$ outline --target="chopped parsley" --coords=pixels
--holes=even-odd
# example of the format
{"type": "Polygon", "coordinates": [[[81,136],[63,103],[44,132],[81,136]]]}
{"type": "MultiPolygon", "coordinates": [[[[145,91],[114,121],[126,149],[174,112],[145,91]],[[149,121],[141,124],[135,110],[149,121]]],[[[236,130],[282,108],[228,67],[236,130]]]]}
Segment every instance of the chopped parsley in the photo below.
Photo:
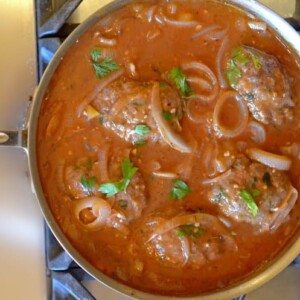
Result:
{"type": "Polygon", "coordinates": [[[150,130],[150,129],[147,125],[143,124],[138,125],[136,126],[134,132],[135,130],[135,133],[141,136],[143,136],[149,134],[150,130]]]}
{"type": "Polygon", "coordinates": [[[102,55],[102,52],[100,48],[93,48],[90,53],[90,55],[95,73],[95,75],[99,78],[105,77],[110,74],[110,73],[119,69],[121,67],[111,58],[105,58],[101,61],[99,61],[102,55]]]}
{"type": "Polygon", "coordinates": [[[171,198],[175,200],[181,199],[187,195],[191,192],[191,190],[185,182],[179,179],[176,179],[172,181],[173,187],[171,190],[171,198]]]}
{"type": "Polygon", "coordinates": [[[262,66],[261,61],[259,56],[250,51],[250,53],[254,67],[258,70],[260,70],[262,66]]]}
{"type": "Polygon", "coordinates": [[[272,186],[271,177],[269,172],[265,172],[262,179],[264,183],[268,186],[272,186]]]}
{"type": "Polygon", "coordinates": [[[101,184],[101,185],[98,190],[104,194],[106,194],[107,199],[108,198],[116,194],[121,191],[124,191],[126,194],[126,190],[131,180],[136,173],[138,169],[138,168],[134,167],[129,158],[127,156],[123,161],[121,166],[123,178],[120,182],[113,183],[109,183],[101,184]]]}
{"type": "Polygon", "coordinates": [[[111,58],[105,58],[105,59],[100,62],[101,63],[93,63],[93,68],[94,66],[95,73],[98,78],[106,77],[108,75],[112,72],[117,70],[121,67],[111,58]]]}
{"type": "Polygon", "coordinates": [[[85,191],[89,193],[90,194],[95,185],[97,181],[97,179],[98,178],[94,177],[89,178],[85,176],[82,176],[80,182],[85,191]]]}
{"type": "Polygon", "coordinates": [[[206,230],[199,226],[196,226],[192,224],[188,224],[190,225],[183,225],[179,227],[176,231],[177,236],[180,237],[187,237],[198,238],[200,237],[207,232],[206,230]]]}
{"type": "Polygon", "coordinates": [[[229,84],[234,88],[235,88],[238,82],[238,80],[242,75],[241,71],[240,70],[236,65],[234,61],[231,58],[228,63],[226,73],[229,84]]]}
{"type": "Polygon", "coordinates": [[[148,142],[146,140],[142,139],[135,141],[134,144],[136,147],[140,147],[146,144],[148,142]]]}
{"type": "Polygon", "coordinates": [[[254,197],[248,190],[244,189],[242,189],[241,191],[240,189],[239,195],[246,204],[253,216],[254,217],[256,217],[258,212],[258,207],[253,197],[254,197]]]}
{"type": "Polygon", "coordinates": [[[258,196],[262,195],[262,192],[259,190],[255,188],[253,188],[249,190],[250,194],[254,197],[258,197],[258,196]]]}
{"type": "Polygon", "coordinates": [[[234,62],[236,64],[245,65],[250,61],[249,59],[241,47],[237,47],[233,52],[231,58],[234,62]]]}
{"type": "Polygon", "coordinates": [[[170,80],[172,80],[175,84],[178,90],[179,90],[182,97],[188,97],[192,92],[191,87],[188,85],[186,76],[183,73],[181,68],[175,67],[170,70],[168,75],[170,80]]]}
{"type": "Polygon", "coordinates": [[[90,53],[91,60],[94,62],[96,62],[101,58],[102,54],[102,52],[100,48],[96,47],[92,49],[90,53]]]}
{"type": "Polygon", "coordinates": [[[164,111],[163,113],[164,119],[168,121],[168,122],[172,121],[172,114],[168,111],[164,111]]]}
{"type": "Polygon", "coordinates": [[[230,59],[227,65],[226,75],[230,85],[235,89],[239,79],[242,75],[241,71],[238,66],[239,65],[245,65],[250,61],[241,47],[238,47],[233,51],[230,59]]]}
{"type": "Polygon", "coordinates": [[[123,190],[123,184],[122,182],[118,182],[116,183],[109,183],[101,184],[101,185],[98,190],[104,194],[106,194],[107,199],[108,198],[111,197],[116,194],[122,190],[123,190]]]}

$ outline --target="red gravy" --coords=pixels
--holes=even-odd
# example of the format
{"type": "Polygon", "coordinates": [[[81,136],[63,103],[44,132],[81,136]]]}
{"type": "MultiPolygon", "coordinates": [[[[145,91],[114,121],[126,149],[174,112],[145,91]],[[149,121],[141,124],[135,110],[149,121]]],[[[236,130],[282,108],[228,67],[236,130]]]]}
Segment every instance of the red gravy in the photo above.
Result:
{"type": "Polygon", "coordinates": [[[178,295],[194,295],[226,288],[240,282],[264,267],[285,248],[299,230],[300,204],[297,200],[300,183],[300,148],[299,107],[300,87],[298,58],[265,23],[233,7],[212,1],[153,1],[128,5],[101,20],[86,31],[66,53],[54,74],[44,97],[38,122],[37,148],[39,171],[44,193],[58,224],[76,249],[94,266],[109,276],[132,287],[155,294],[178,295]]]}

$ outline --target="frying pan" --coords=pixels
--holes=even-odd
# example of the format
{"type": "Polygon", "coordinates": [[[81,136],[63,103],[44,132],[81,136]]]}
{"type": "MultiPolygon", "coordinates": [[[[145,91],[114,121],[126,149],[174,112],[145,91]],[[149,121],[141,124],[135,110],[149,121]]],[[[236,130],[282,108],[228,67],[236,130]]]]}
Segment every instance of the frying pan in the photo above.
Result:
{"type": "MultiPolygon", "coordinates": [[[[45,72],[36,91],[31,108],[29,120],[27,128],[17,132],[13,131],[0,132],[0,144],[4,145],[21,147],[26,151],[29,161],[29,166],[33,189],[42,211],[45,219],[53,233],[62,246],[74,260],[85,270],[97,280],[109,287],[121,293],[141,299],[174,300],[174,297],[152,295],[148,293],[142,292],[129,287],[107,276],[90,264],[71,244],[58,225],[50,209],[43,192],[38,171],[37,157],[36,153],[37,131],[38,118],[42,101],[48,85],[59,63],[70,47],[84,32],[106,15],[134,0],[115,0],[100,9],[75,29],[69,37],[64,42],[52,59],[45,72]]],[[[184,299],[214,300],[227,299],[231,299],[235,297],[246,293],[262,285],[271,279],[290,264],[293,260],[300,252],[300,234],[297,234],[276,258],[260,271],[248,277],[243,281],[236,285],[225,290],[213,292],[195,297],[185,297],[184,299]]],[[[261,4],[252,0],[226,0],[227,4],[236,6],[256,16],[265,22],[277,32],[288,45],[295,50],[296,54],[300,57],[300,37],[296,31],[284,20],[272,11],[261,4]]],[[[294,17],[299,17],[300,13],[296,13],[294,17]]],[[[297,1],[297,8],[300,8],[299,1],[297,1]]],[[[294,24],[299,25],[294,19],[294,24]]]]}

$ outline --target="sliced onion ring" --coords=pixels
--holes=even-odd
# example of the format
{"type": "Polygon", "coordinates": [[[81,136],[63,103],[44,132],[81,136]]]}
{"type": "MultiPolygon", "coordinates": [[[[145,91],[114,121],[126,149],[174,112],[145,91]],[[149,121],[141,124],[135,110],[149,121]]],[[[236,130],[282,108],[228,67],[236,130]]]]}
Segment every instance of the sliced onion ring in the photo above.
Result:
{"type": "Polygon", "coordinates": [[[153,175],[158,177],[167,178],[173,179],[178,177],[178,175],[176,173],[170,172],[155,171],[151,173],[153,174],[153,175]]]}
{"type": "Polygon", "coordinates": [[[76,200],[75,209],[75,214],[80,223],[88,229],[95,230],[99,229],[101,227],[106,224],[111,214],[111,208],[107,201],[97,197],[87,197],[87,198],[76,200]],[[80,212],[87,208],[91,208],[92,212],[96,217],[96,218],[93,222],[86,224],[80,221],[80,212]]]}
{"type": "Polygon", "coordinates": [[[201,87],[210,86],[212,92],[208,95],[196,95],[192,96],[195,97],[206,102],[209,102],[215,99],[219,91],[219,87],[216,76],[215,75],[210,68],[203,64],[198,62],[190,62],[192,63],[184,64],[181,68],[185,71],[190,70],[194,70],[202,72],[209,80],[209,82],[205,80],[204,80],[200,77],[188,77],[188,81],[196,84],[200,86],[201,89],[201,87]]]}
{"type": "Polygon", "coordinates": [[[180,239],[182,251],[183,259],[183,265],[186,265],[189,259],[190,255],[190,247],[188,238],[184,237],[181,237],[180,239]]]}
{"type": "Polygon", "coordinates": [[[262,31],[266,31],[267,29],[267,24],[265,22],[257,21],[250,21],[249,23],[248,21],[248,26],[253,30],[262,31]]]}
{"type": "Polygon", "coordinates": [[[248,156],[252,159],[272,168],[274,168],[278,170],[289,170],[291,166],[291,161],[288,157],[272,153],[256,148],[251,148],[247,150],[247,152],[248,156]]]}
{"type": "Polygon", "coordinates": [[[102,37],[100,37],[99,40],[99,44],[103,46],[105,46],[112,47],[117,45],[117,40],[114,38],[110,39],[102,37]]]}
{"type": "Polygon", "coordinates": [[[80,117],[86,106],[90,104],[91,102],[95,100],[96,97],[101,91],[103,89],[112,82],[119,78],[119,77],[123,75],[124,71],[124,69],[121,69],[114,72],[113,72],[106,77],[100,80],[99,83],[92,93],[87,95],[83,100],[83,101],[79,106],[77,112],[77,116],[80,117]]]}
{"type": "Polygon", "coordinates": [[[216,63],[218,76],[219,82],[221,87],[224,89],[228,87],[228,85],[223,75],[222,65],[224,57],[225,52],[227,47],[229,43],[229,38],[227,35],[222,42],[218,52],[217,57],[216,63]]]}
{"type": "Polygon", "coordinates": [[[151,112],[159,131],[163,138],[166,143],[178,151],[185,153],[190,153],[192,152],[192,148],[184,141],[182,139],[179,135],[174,132],[166,120],[164,119],[162,110],[162,106],[160,101],[159,90],[159,83],[155,82],[152,89],[151,96],[151,112]]]}
{"type": "Polygon", "coordinates": [[[298,198],[298,192],[295,188],[291,186],[291,187],[285,198],[283,200],[280,206],[281,207],[278,207],[277,211],[273,213],[269,213],[269,216],[272,221],[271,224],[270,229],[272,232],[276,230],[286,219],[286,218],[294,206],[298,198]]]}
{"type": "Polygon", "coordinates": [[[202,225],[203,226],[212,227],[216,221],[217,220],[218,222],[218,219],[211,215],[203,213],[195,213],[193,214],[176,216],[173,218],[163,223],[159,226],[157,228],[153,234],[149,239],[148,241],[150,241],[157,237],[157,236],[162,235],[180,226],[185,225],[198,223],[202,225]]]}
{"type": "Polygon", "coordinates": [[[251,121],[250,123],[249,121],[248,128],[251,133],[252,133],[252,137],[251,137],[254,142],[260,144],[264,143],[266,139],[266,133],[265,129],[263,125],[255,121],[251,121]]]}
{"type": "Polygon", "coordinates": [[[222,28],[218,25],[212,25],[210,26],[205,28],[201,30],[196,32],[192,35],[192,39],[196,39],[200,37],[204,36],[211,32],[222,28]]]}
{"type": "Polygon", "coordinates": [[[205,184],[210,184],[217,183],[225,179],[229,176],[231,175],[231,169],[230,169],[226,171],[220,175],[217,176],[213,178],[207,179],[203,181],[202,180],[202,184],[207,185],[205,184]]]}
{"type": "Polygon", "coordinates": [[[167,24],[177,27],[195,27],[200,24],[199,23],[195,21],[186,21],[174,20],[170,19],[165,16],[162,16],[162,20],[167,24]]]}
{"type": "Polygon", "coordinates": [[[247,125],[249,116],[248,108],[244,101],[242,99],[236,92],[228,91],[223,94],[218,100],[215,107],[213,115],[213,126],[216,132],[222,136],[227,138],[231,138],[237,136],[242,133],[245,129],[247,125]],[[228,98],[233,98],[237,102],[239,106],[240,120],[235,128],[231,129],[226,128],[220,124],[219,119],[223,105],[228,98]]]}

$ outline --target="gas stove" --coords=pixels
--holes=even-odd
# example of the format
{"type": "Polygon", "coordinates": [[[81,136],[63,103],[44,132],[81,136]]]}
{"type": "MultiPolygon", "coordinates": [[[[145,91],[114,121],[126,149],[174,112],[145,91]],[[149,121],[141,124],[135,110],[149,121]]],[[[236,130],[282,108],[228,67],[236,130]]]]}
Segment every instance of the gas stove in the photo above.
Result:
{"type": "MultiPolygon", "coordinates": [[[[0,188],[1,192],[0,201],[0,278],[1,282],[0,299],[50,299],[54,300],[67,299],[84,299],[127,300],[132,298],[119,294],[95,280],[78,266],[61,247],[44,222],[36,201],[31,191],[26,156],[20,149],[2,149],[0,151],[0,188]]],[[[1,0],[0,9],[0,23],[5,22],[0,27],[0,31],[6,28],[11,28],[3,33],[8,40],[5,50],[0,48],[0,68],[5,77],[0,79],[0,129],[18,129],[24,122],[24,115],[34,89],[55,52],[67,36],[89,15],[111,0],[1,0]],[[22,49],[21,53],[14,49],[22,49]]],[[[286,299],[293,300],[300,299],[300,287],[299,283],[300,273],[300,257],[293,264],[264,286],[247,295],[243,295],[236,299],[253,300],[271,299],[276,300],[286,299]]],[[[261,2],[270,7],[296,26],[296,22],[292,18],[295,14],[296,0],[281,1],[273,0],[262,0],[261,2]]]]}

